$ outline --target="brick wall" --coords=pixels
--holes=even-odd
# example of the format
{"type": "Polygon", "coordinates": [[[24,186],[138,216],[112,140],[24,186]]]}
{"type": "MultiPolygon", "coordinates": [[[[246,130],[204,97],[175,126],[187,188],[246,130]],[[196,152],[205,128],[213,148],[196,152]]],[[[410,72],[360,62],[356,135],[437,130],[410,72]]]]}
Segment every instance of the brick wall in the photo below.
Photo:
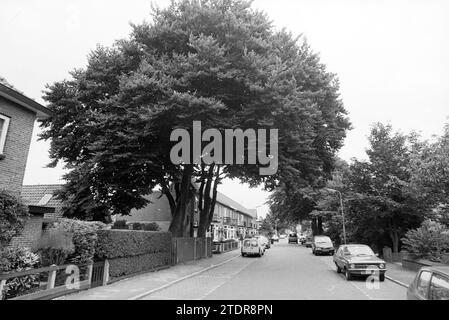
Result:
{"type": "Polygon", "coordinates": [[[4,189],[13,193],[20,195],[23,181],[27,158],[32,136],[33,127],[36,116],[34,113],[12,102],[0,97],[0,114],[10,117],[9,129],[8,129],[4,151],[5,159],[0,160],[0,189],[4,189]]]}
{"type": "Polygon", "coordinates": [[[23,247],[34,248],[41,237],[42,233],[43,215],[32,215],[26,222],[22,233],[18,236],[14,237],[8,247],[23,247]]]}

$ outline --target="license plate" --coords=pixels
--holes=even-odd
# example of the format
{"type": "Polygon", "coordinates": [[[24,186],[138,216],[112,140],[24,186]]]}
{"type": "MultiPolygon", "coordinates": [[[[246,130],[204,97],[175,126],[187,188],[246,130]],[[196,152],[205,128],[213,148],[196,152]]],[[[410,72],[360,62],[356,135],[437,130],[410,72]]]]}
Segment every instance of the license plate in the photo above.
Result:
{"type": "Polygon", "coordinates": [[[366,270],[362,272],[364,273],[362,274],[372,275],[370,274],[374,274],[379,271],[375,270],[366,270]]]}

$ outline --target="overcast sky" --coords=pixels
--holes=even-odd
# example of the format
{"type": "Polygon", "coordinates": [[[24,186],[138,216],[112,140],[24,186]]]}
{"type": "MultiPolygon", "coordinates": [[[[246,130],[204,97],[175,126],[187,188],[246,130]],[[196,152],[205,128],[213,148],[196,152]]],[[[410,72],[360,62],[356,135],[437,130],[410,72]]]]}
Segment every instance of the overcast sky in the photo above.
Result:
{"type": "MultiPolygon", "coordinates": [[[[390,123],[396,128],[406,133],[412,130],[420,131],[426,137],[441,133],[449,113],[449,1],[443,0],[372,1],[300,0],[255,0],[253,6],[266,11],[277,28],[284,27],[298,35],[303,33],[314,50],[320,54],[329,71],[337,74],[341,83],[341,94],[354,128],[348,135],[340,154],[343,159],[348,160],[353,157],[364,158],[370,126],[375,121],[390,123]]],[[[97,44],[110,45],[117,39],[125,37],[130,33],[129,22],[137,23],[149,18],[151,1],[145,0],[1,0],[0,11],[0,74],[22,92],[39,102],[44,103],[41,97],[45,84],[68,78],[68,71],[86,66],[86,56],[97,44]]],[[[61,182],[62,168],[50,169],[43,168],[48,162],[48,142],[37,142],[37,126],[29,156],[24,184],[51,184],[61,182]]],[[[257,190],[252,190],[236,182],[225,181],[220,190],[250,209],[265,203],[267,193],[257,190]]],[[[152,1],[161,6],[168,5],[168,0],[152,1]]],[[[258,212],[263,215],[268,209],[262,206],[258,212]]]]}

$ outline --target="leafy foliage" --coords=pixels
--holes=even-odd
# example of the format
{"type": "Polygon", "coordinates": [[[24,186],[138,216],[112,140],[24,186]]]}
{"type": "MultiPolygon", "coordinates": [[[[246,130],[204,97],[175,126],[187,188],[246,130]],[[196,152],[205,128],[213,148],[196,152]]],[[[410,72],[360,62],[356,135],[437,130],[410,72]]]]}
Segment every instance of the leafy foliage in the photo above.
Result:
{"type": "Polygon", "coordinates": [[[63,265],[67,260],[70,255],[74,253],[75,249],[73,242],[73,234],[67,232],[63,230],[53,230],[45,234],[39,241],[36,247],[36,251],[40,257],[40,261],[42,266],[59,265],[63,265]]]}
{"type": "Polygon", "coordinates": [[[204,187],[200,204],[200,236],[210,224],[214,209],[214,197],[216,186],[223,177],[239,178],[253,186],[262,184],[270,191],[281,182],[301,180],[305,185],[331,173],[335,153],[341,146],[349,125],[343,105],[339,97],[339,85],[335,75],[328,72],[320,60],[303,39],[294,37],[286,31],[275,31],[266,15],[251,8],[250,1],[242,0],[220,1],[184,1],[174,1],[167,9],[154,9],[152,22],[134,25],[130,38],[118,41],[112,48],[99,47],[89,55],[87,69],[72,71],[72,80],[62,81],[49,86],[44,98],[54,113],[54,117],[42,121],[42,139],[51,139],[51,157],[54,165],[62,159],[72,171],[65,177],[68,183],[59,196],[67,202],[66,216],[105,221],[111,213],[126,215],[134,208],[140,208],[148,204],[144,197],[159,185],[169,200],[173,218],[170,231],[179,236],[186,235],[186,205],[190,200],[191,179],[197,179],[204,187]],[[215,128],[222,131],[226,128],[279,129],[279,171],[271,176],[259,176],[260,163],[253,165],[226,165],[215,163],[211,168],[170,163],[169,155],[171,147],[170,134],[176,127],[191,130],[193,120],[201,120],[203,130],[215,128]]]}
{"type": "Polygon", "coordinates": [[[0,190],[0,246],[5,246],[10,243],[11,239],[15,236],[19,234],[23,229],[25,221],[29,218],[29,214],[27,208],[25,207],[20,199],[14,196],[3,190],[0,190]]]}
{"type": "Polygon", "coordinates": [[[170,252],[171,246],[171,234],[168,232],[155,232],[115,230],[98,230],[98,239],[96,247],[96,256],[100,259],[112,259],[140,255],[149,253],[170,252]]]}
{"type": "Polygon", "coordinates": [[[127,226],[127,221],[125,220],[118,220],[114,222],[112,226],[112,229],[129,229],[128,224],[127,226]]]}
{"type": "Polygon", "coordinates": [[[419,228],[408,231],[402,240],[407,250],[415,255],[419,258],[427,258],[434,261],[440,262],[442,258],[442,253],[449,253],[449,229],[439,223],[429,220],[425,220],[419,228]]]}
{"type": "MultiPolygon", "coordinates": [[[[8,248],[0,251],[0,273],[15,272],[28,270],[38,266],[39,262],[39,256],[27,248],[8,248]]],[[[7,281],[4,290],[4,298],[8,299],[25,293],[31,289],[38,276],[36,275],[30,275],[13,278],[7,281]]]]}
{"type": "Polygon", "coordinates": [[[97,240],[97,231],[105,228],[105,225],[99,222],[90,222],[68,219],[57,219],[49,228],[49,232],[55,231],[58,232],[62,231],[73,234],[73,238],[74,252],[68,256],[68,262],[78,265],[83,265],[92,262],[95,255],[95,251],[97,240]]]}

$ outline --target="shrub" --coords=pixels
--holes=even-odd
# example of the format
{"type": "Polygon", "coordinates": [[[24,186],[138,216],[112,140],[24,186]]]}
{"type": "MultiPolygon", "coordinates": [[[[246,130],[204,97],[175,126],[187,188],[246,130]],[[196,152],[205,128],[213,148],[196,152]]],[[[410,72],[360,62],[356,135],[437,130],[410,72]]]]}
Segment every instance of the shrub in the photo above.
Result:
{"type": "Polygon", "coordinates": [[[127,221],[125,220],[117,220],[117,222],[116,220],[112,226],[112,229],[129,229],[128,224],[127,226],[127,221]]]}
{"type": "Polygon", "coordinates": [[[58,265],[63,265],[67,260],[70,255],[74,253],[75,249],[73,242],[73,234],[60,229],[50,231],[40,239],[37,245],[37,252],[39,255],[42,266],[47,266],[55,264],[58,265]]]}
{"type": "Polygon", "coordinates": [[[402,240],[406,249],[418,258],[427,258],[433,261],[440,262],[442,257],[442,253],[449,252],[449,230],[439,223],[431,220],[425,220],[420,227],[414,230],[409,230],[402,240]]]}
{"type": "Polygon", "coordinates": [[[148,223],[144,224],[144,230],[147,231],[159,231],[161,230],[160,226],[156,223],[154,222],[150,222],[152,223],[148,223]]]}
{"type": "Polygon", "coordinates": [[[132,224],[132,229],[135,230],[144,230],[144,224],[142,223],[137,222],[132,224]]]}
{"type": "MultiPolygon", "coordinates": [[[[39,260],[38,255],[33,253],[29,248],[8,248],[0,252],[0,273],[24,271],[38,266],[39,260]]],[[[28,291],[32,288],[38,277],[38,275],[30,275],[9,279],[6,284],[4,290],[4,297],[9,298],[26,293],[28,291]]]]}
{"type": "Polygon", "coordinates": [[[99,230],[97,233],[98,236],[96,252],[96,256],[101,259],[111,259],[139,255],[149,253],[166,252],[170,252],[171,248],[171,234],[168,232],[155,232],[116,230],[99,230]]]}
{"type": "Polygon", "coordinates": [[[79,265],[81,265],[93,262],[97,239],[97,231],[106,228],[105,224],[98,222],[92,222],[69,219],[60,219],[55,221],[49,229],[50,233],[53,230],[61,230],[73,234],[74,252],[68,256],[68,262],[79,265]]]}
{"type": "Polygon", "coordinates": [[[24,224],[29,215],[27,208],[25,207],[20,199],[6,192],[7,191],[0,190],[0,247],[9,244],[12,238],[17,235],[23,230],[24,224]]]}

